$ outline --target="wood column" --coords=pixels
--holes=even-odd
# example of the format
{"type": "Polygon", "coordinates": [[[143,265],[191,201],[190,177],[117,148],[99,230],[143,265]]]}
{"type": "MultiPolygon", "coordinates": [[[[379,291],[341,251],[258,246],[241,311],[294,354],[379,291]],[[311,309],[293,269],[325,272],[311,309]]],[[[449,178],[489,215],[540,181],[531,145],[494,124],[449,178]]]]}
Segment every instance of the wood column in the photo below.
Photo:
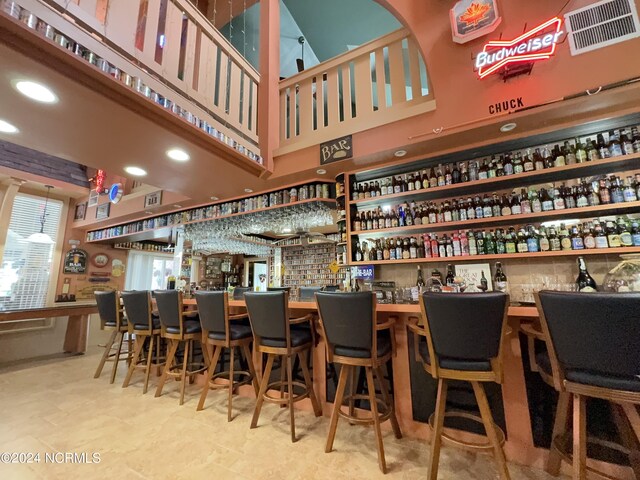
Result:
{"type": "Polygon", "coordinates": [[[259,67],[260,79],[258,94],[258,131],[261,154],[265,161],[266,168],[271,172],[274,170],[273,153],[279,146],[279,123],[280,113],[279,108],[280,48],[280,15],[279,0],[260,0],[260,50],[259,55],[260,63],[259,67]]]}

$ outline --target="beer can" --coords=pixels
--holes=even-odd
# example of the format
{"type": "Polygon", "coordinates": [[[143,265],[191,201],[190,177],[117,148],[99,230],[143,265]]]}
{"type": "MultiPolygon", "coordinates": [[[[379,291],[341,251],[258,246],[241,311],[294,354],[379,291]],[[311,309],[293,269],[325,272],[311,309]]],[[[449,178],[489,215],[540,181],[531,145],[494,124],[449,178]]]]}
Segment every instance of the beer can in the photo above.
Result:
{"type": "Polygon", "coordinates": [[[96,63],[98,68],[102,71],[106,73],[110,73],[111,67],[111,66],[108,61],[102,58],[98,58],[96,63]]]}
{"type": "Polygon", "coordinates": [[[9,15],[17,19],[20,19],[21,8],[15,1],[9,0],[0,0],[0,5],[3,11],[9,15]]]}
{"type": "Polygon", "coordinates": [[[130,75],[124,72],[121,72],[120,77],[121,82],[125,84],[126,86],[131,87],[133,86],[133,77],[130,75]]]}
{"type": "Polygon", "coordinates": [[[63,48],[68,48],[69,43],[67,39],[63,34],[57,33],[54,38],[54,42],[63,48]]]}
{"type": "Polygon", "coordinates": [[[20,20],[31,29],[36,29],[38,21],[38,20],[37,16],[26,9],[23,9],[20,13],[20,20]]]}

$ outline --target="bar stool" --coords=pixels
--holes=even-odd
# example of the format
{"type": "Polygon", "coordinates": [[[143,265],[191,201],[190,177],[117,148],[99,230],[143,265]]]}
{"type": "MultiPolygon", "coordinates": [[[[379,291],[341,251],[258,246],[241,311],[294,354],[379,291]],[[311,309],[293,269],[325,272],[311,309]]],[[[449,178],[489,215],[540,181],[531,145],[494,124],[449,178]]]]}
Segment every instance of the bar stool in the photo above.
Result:
{"type": "MultiPolygon", "coordinates": [[[[186,377],[205,371],[206,367],[189,370],[190,351],[194,340],[202,342],[201,336],[202,332],[198,316],[192,312],[184,312],[183,306],[182,293],[176,290],[154,291],[161,324],[161,336],[169,341],[169,348],[165,367],[155,393],[155,397],[161,396],[163,388],[168,376],[180,379],[180,405],[184,404],[186,377]],[[184,342],[183,360],[182,365],[173,365],[178,347],[184,342]]],[[[202,351],[206,364],[209,358],[203,353],[207,350],[202,343],[202,351]]]]}
{"type": "Polygon", "coordinates": [[[373,425],[376,439],[379,466],[382,472],[386,474],[386,464],[380,422],[390,420],[396,438],[402,438],[389,388],[381,369],[395,354],[395,343],[392,328],[394,321],[377,324],[375,296],[371,292],[351,293],[325,293],[317,292],[316,296],[321,326],[327,346],[327,362],[338,363],[341,367],[325,452],[330,453],[333,446],[339,415],[354,424],[373,425]],[[349,396],[344,396],[347,381],[358,367],[364,367],[366,375],[368,388],[368,396],[359,394],[351,390],[349,396]],[[357,399],[369,401],[371,416],[366,418],[360,418],[355,415],[353,403],[357,399]],[[382,401],[376,397],[374,377],[377,377],[383,397],[382,401]],[[343,412],[341,408],[345,399],[349,401],[349,413],[343,412]]]}
{"type": "Polygon", "coordinates": [[[132,354],[132,347],[131,337],[128,338],[128,347],[126,352],[122,352],[122,346],[124,338],[124,333],[128,331],[127,319],[123,317],[120,305],[120,297],[116,291],[96,291],[95,295],[100,321],[101,330],[112,332],[110,337],[106,344],[104,353],[95,373],[94,378],[99,378],[106,361],[113,361],[110,384],[114,384],[118,363],[124,359],[130,365],[132,354]],[[113,344],[117,342],[116,352],[112,353],[113,344]]]}
{"type": "Polygon", "coordinates": [[[426,342],[420,342],[418,349],[424,369],[439,381],[435,412],[428,421],[433,433],[431,443],[431,457],[428,470],[428,480],[437,480],[441,443],[461,445],[468,449],[484,452],[493,450],[501,480],[510,480],[510,477],[503,449],[504,433],[494,422],[485,392],[481,382],[501,383],[503,379],[502,356],[507,320],[509,297],[502,293],[478,293],[458,294],[426,292],[419,298],[424,322],[423,328],[410,323],[409,327],[416,335],[425,337],[426,342]],[[467,381],[471,383],[478,405],[481,418],[465,413],[445,412],[448,380],[467,381]],[[484,423],[488,442],[483,443],[468,443],[454,438],[443,432],[445,416],[457,416],[484,423]]]}
{"type": "Polygon", "coordinates": [[[319,286],[314,286],[308,287],[300,286],[298,296],[300,302],[309,301],[315,301],[315,293],[322,291],[323,287],[319,286]]]}
{"type": "Polygon", "coordinates": [[[305,329],[294,329],[290,326],[309,322],[313,316],[309,315],[300,318],[290,319],[288,304],[288,292],[267,292],[245,293],[245,299],[254,338],[254,349],[261,353],[267,354],[267,363],[262,378],[255,408],[251,424],[251,429],[256,427],[264,401],[288,406],[290,414],[291,438],[292,442],[296,442],[294,412],[294,403],[308,397],[311,401],[315,415],[321,417],[322,411],[314,392],[312,379],[307,364],[307,355],[313,345],[313,340],[309,331],[305,329]],[[276,357],[286,360],[286,380],[270,383],[270,377],[274,361],[276,357]],[[292,369],[293,357],[299,357],[305,381],[304,383],[293,380],[292,369]],[[278,398],[270,396],[266,390],[273,388],[281,388],[286,389],[286,398],[278,398]],[[293,386],[304,388],[303,393],[295,394],[293,386]]]}
{"type": "Polygon", "coordinates": [[[197,291],[195,295],[202,329],[202,344],[207,345],[213,345],[212,353],[207,352],[210,360],[206,379],[197,409],[198,411],[203,409],[209,390],[213,388],[228,388],[228,421],[231,421],[233,390],[239,386],[251,382],[257,395],[259,387],[249,346],[253,340],[252,332],[250,326],[230,321],[248,318],[246,314],[234,315],[229,315],[228,300],[228,292],[213,292],[197,291]],[[230,350],[230,366],[228,371],[214,374],[221,354],[225,348],[230,350]],[[249,371],[234,371],[235,358],[234,353],[236,348],[241,348],[248,366],[249,371]],[[215,383],[215,379],[224,376],[228,377],[229,383],[223,385],[215,383]],[[244,381],[235,381],[235,374],[246,377],[244,381]]]}
{"type": "Polygon", "coordinates": [[[135,336],[135,346],[131,362],[122,387],[127,388],[135,369],[143,369],[145,373],[145,378],[143,394],[147,392],[151,367],[161,367],[164,363],[159,353],[160,331],[160,320],[152,315],[152,305],[149,291],[121,292],[122,301],[128,320],[128,330],[129,336],[135,336]],[[149,343],[146,359],[143,353],[143,348],[148,338],[149,343]],[[154,362],[154,344],[157,348],[154,362]]]}
{"type": "MultiPolygon", "coordinates": [[[[613,478],[586,467],[587,426],[586,421],[586,398],[598,398],[621,405],[638,440],[640,440],[640,416],[636,408],[640,401],[640,381],[638,377],[640,360],[640,293],[582,293],[541,291],[536,296],[542,329],[546,339],[555,388],[560,392],[566,391],[573,406],[573,448],[572,463],[574,480],[585,480],[587,469],[607,478],[613,478]]],[[[567,429],[568,405],[564,414],[559,405],[554,428],[554,441],[565,434],[567,429]]]]}
{"type": "Polygon", "coordinates": [[[233,290],[233,299],[236,300],[243,300],[244,296],[244,293],[252,291],[251,290],[251,288],[247,287],[235,287],[233,290]]]}

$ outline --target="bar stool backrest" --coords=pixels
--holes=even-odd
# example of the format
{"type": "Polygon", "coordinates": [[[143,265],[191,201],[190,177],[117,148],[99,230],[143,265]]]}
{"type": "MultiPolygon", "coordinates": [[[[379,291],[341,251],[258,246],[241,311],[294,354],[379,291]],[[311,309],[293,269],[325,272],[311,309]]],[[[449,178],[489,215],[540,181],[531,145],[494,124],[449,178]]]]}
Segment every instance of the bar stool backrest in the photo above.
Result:
{"type": "Polygon", "coordinates": [[[163,328],[170,327],[179,327],[182,333],[182,304],[181,293],[176,290],[166,290],[164,291],[156,291],[154,292],[161,324],[163,328]]]}
{"type": "Polygon", "coordinates": [[[640,374],[640,293],[588,293],[540,291],[536,297],[544,333],[550,341],[549,350],[555,381],[562,385],[566,370],[585,371],[606,376],[635,377],[640,374]]]}
{"type": "Polygon", "coordinates": [[[298,297],[300,301],[315,301],[315,293],[322,291],[323,287],[319,286],[312,286],[308,287],[299,287],[299,292],[298,297]]]}
{"type": "Polygon", "coordinates": [[[251,292],[251,288],[247,287],[235,287],[233,291],[233,299],[236,300],[243,300],[245,292],[251,292]]]}
{"type": "Polygon", "coordinates": [[[195,294],[201,325],[203,332],[227,333],[227,316],[228,296],[227,292],[219,291],[197,291],[195,294]]]}
{"type": "Polygon", "coordinates": [[[282,340],[286,340],[289,346],[288,293],[285,291],[277,292],[247,292],[244,296],[252,330],[255,336],[282,340]]]}
{"type": "Polygon", "coordinates": [[[427,333],[427,340],[431,358],[435,355],[437,362],[443,357],[466,360],[484,361],[496,359],[500,356],[503,337],[506,326],[508,303],[508,295],[499,292],[458,294],[425,292],[421,297],[421,305],[427,333]]]}
{"type": "Polygon", "coordinates": [[[135,324],[146,325],[148,330],[153,330],[152,319],[152,312],[150,292],[148,291],[123,291],[120,295],[122,299],[123,305],[128,319],[129,329],[132,330],[135,324]]]}
{"type": "Polygon", "coordinates": [[[332,354],[336,346],[352,349],[365,350],[376,353],[374,332],[376,318],[374,313],[375,309],[374,294],[370,292],[338,293],[328,292],[317,292],[316,297],[318,309],[330,352],[332,354]]]}
{"type": "Polygon", "coordinates": [[[105,322],[113,322],[118,329],[120,328],[119,299],[117,291],[94,291],[96,301],[101,324],[104,328],[105,322]]]}
{"type": "Polygon", "coordinates": [[[275,292],[284,291],[290,293],[291,287],[267,287],[267,291],[270,292],[275,292]]]}

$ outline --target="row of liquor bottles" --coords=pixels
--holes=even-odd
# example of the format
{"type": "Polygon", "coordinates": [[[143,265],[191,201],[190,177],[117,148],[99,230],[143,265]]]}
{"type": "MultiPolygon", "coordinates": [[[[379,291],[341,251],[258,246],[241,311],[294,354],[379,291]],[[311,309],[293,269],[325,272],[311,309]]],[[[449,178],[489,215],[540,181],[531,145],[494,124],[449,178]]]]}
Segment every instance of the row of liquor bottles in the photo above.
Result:
{"type": "Polygon", "coordinates": [[[577,138],[573,144],[566,140],[562,146],[556,145],[551,149],[546,146],[532,150],[511,152],[485,159],[444,165],[400,175],[385,177],[366,182],[353,182],[351,189],[351,200],[356,200],[420,190],[497,177],[515,175],[522,173],[632,154],[640,152],[640,135],[637,127],[633,127],[631,138],[623,128],[619,134],[614,131],[609,132],[608,141],[604,141],[604,134],[600,133],[595,141],[588,137],[584,144],[577,138]]]}
{"type": "Polygon", "coordinates": [[[441,237],[434,233],[405,237],[394,237],[358,242],[353,245],[352,259],[357,262],[428,258],[524,253],[629,247],[640,247],[640,233],[639,220],[626,218],[621,216],[613,220],[595,220],[574,225],[569,228],[563,223],[556,227],[528,225],[517,230],[513,227],[486,231],[457,231],[450,235],[445,234],[441,237]]]}
{"type": "Polygon", "coordinates": [[[640,172],[633,177],[628,175],[624,183],[620,177],[612,176],[589,183],[582,179],[577,185],[569,187],[563,184],[548,190],[543,187],[539,190],[522,188],[519,194],[515,189],[508,197],[506,193],[499,197],[496,192],[491,196],[485,194],[482,198],[478,195],[473,198],[445,201],[438,204],[434,202],[416,202],[412,200],[384,210],[380,207],[370,210],[356,212],[352,221],[352,232],[461,221],[543,212],[609,204],[614,204],[637,201],[640,197],[640,172]]]}
{"type": "Polygon", "coordinates": [[[301,200],[318,199],[331,199],[331,185],[327,183],[313,183],[309,184],[251,197],[239,200],[200,207],[150,218],[122,225],[115,226],[100,230],[87,232],[87,241],[101,240],[163,227],[178,225],[194,221],[210,219],[233,214],[246,213],[273,206],[290,204],[301,200]]]}
{"type": "MultiPolygon", "coordinates": [[[[461,287],[467,290],[469,286],[464,284],[464,280],[454,274],[454,266],[448,263],[446,275],[444,278],[439,270],[433,269],[430,275],[432,281],[429,284],[432,291],[441,291],[456,292],[461,291],[461,287]]],[[[597,290],[597,285],[595,281],[588,271],[583,257],[579,256],[577,260],[578,264],[578,275],[575,282],[576,291],[587,292],[592,292],[597,290]]],[[[508,280],[500,261],[495,263],[495,273],[493,277],[493,289],[500,292],[509,293],[508,280]]],[[[481,276],[478,284],[473,286],[476,290],[485,291],[489,290],[489,283],[484,271],[481,271],[481,276]]],[[[424,291],[427,287],[420,264],[417,268],[417,278],[416,285],[420,291],[424,291]]]]}

